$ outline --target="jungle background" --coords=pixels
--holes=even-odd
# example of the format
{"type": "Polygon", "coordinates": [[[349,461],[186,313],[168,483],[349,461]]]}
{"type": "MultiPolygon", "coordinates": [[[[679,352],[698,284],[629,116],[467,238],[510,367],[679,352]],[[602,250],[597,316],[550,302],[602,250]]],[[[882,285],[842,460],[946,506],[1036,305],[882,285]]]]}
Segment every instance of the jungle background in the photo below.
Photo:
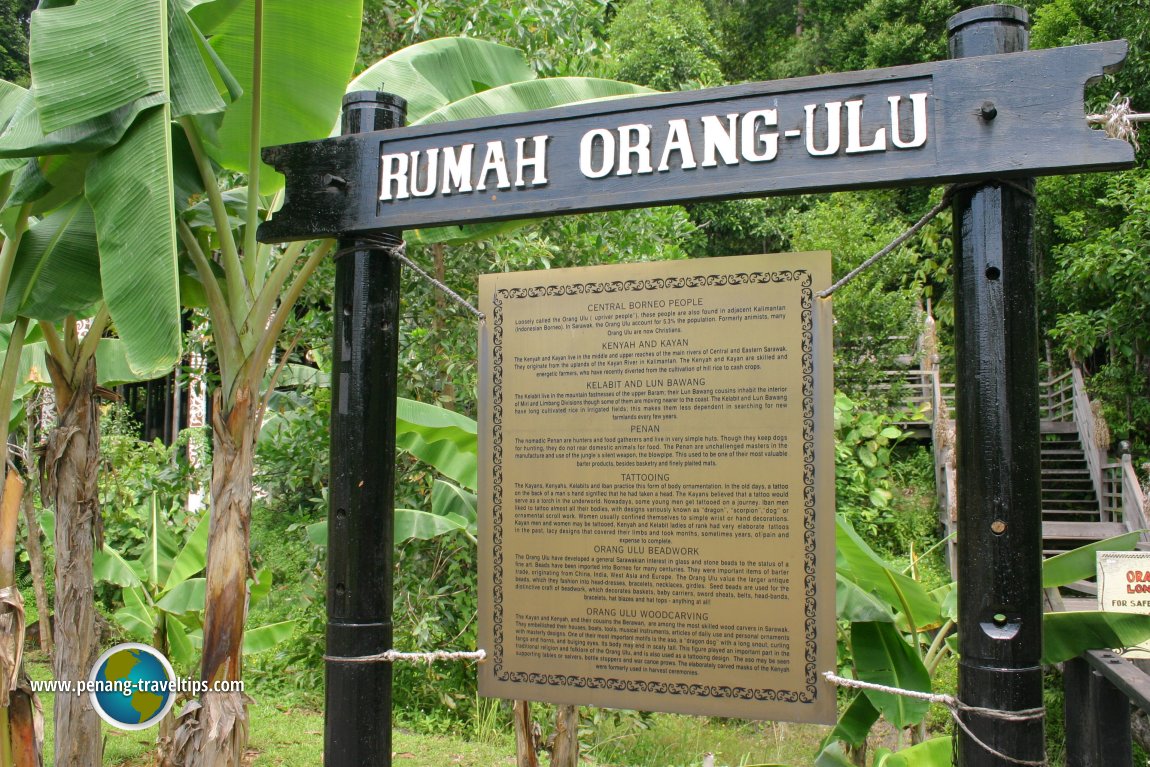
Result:
{"type": "MultiPolygon", "coordinates": [[[[459,0],[363,0],[357,58],[345,81],[407,46],[447,36],[465,36],[517,48],[534,76],[608,78],[666,91],[946,59],[946,19],[969,5],[945,0],[629,0],[541,0],[476,3],[459,0]]],[[[271,350],[273,378],[263,377],[266,410],[255,443],[250,530],[253,587],[247,626],[258,628],[242,663],[254,720],[244,759],[257,765],[316,765],[322,752],[324,560],[334,265],[308,245],[309,279],[301,280],[271,350]]],[[[885,371],[916,360],[927,310],[937,321],[942,369],[953,369],[950,219],[946,212],[918,236],[835,296],[836,466],[839,515],[885,564],[933,594],[951,583],[939,542],[931,453],[893,423],[915,417],[900,412],[899,396],[877,386],[885,371]]],[[[549,219],[472,242],[409,243],[408,255],[473,302],[479,273],[785,251],[830,250],[839,276],[881,248],[938,200],[941,189],[921,188],[710,203],[549,219]]],[[[1037,182],[1040,311],[1045,371],[1080,364],[1115,442],[1128,441],[1138,467],[1150,453],[1150,175],[1145,146],[1129,172],[1045,178],[1037,182]]],[[[168,442],[142,439],[141,414],[114,397],[100,406],[98,495],[106,556],[97,558],[94,604],[103,647],[177,620],[190,643],[169,649],[180,673],[198,673],[204,605],[164,600],[178,585],[158,576],[185,552],[207,558],[206,523],[189,496],[210,493],[211,426],[184,430],[168,442]]],[[[578,714],[582,759],[591,765],[749,765],[769,763],[878,763],[882,754],[950,732],[946,712],[925,710],[869,727],[836,757],[828,729],[582,708],[578,714]]],[[[474,667],[467,663],[395,666],[396,764],[513,764],[510,705],[477,697],[474,667]]],[[[476,647],[475,520],[464,515],[449,523],[411,524],[394,557],[396,647],[400,650],[476,647]]],[[[476,410],[476,328],[471,317],[409,272],[404,274],[399,385],[400,396],[474,419],[476,410]]],[[[1101,111],[1117,91],[1150,110],[1150,5],[1144,0],[1053,0],[1022,3],[1032,15],[1032,49],[1122,38],[1132,43],[1126,66],[1086,93],[1091,111],[1101,111]]],[[[32,676],[46,679],[52,668],[35,638],[56,595],[51,573],[58,559],[50,529],[52,506],[39,496],[31,463],[48,429],[43,401],[51,387],[44,378],[19,390],[12,437],[41,528],[47,577],[38,600],[31,567],[35,546],[19,543],[15,575],[33,630],[26,659],[32,676]]],[[[186,390],[198,370],[188,360],[205,359],[209,390],[230,380],[214,306],[186,300],[180,314],[183,348],[173,379],[186,390]]],[[[32,0],[0,0],[0,78],[25,88],[35,84],[28,54],[32,0]]],[[[400,454],[395,506],[436,515],[436,486],[463,480],[408,450],[400,454]]],[[[104,764],[143,765],[155,760],[155,735],[103,730],[104,764]]],[[[926,665],[934,691],[955,691],[955,656],[932,646],[926,665]]],[[[1053,765],[1060,763],[1060,689],[1054,672],[1048,688],[1048,740],[1053,765]]],[[[545,736],[552,728],[553,708],[535,705],[534,716],[545,736]]],[[[242,187],[243,173],[219,170],[220,190],[242,187]]],[[[414,413],[407,432],[417,435],[440,415],[414,413]]],[[[852,665],[850,635],[844,625],[840,653],[844,669],[852,665]]],[[[205,251],[225,249],[220,232],[200,239],[205,251]]],[[[240,197],[227,199],[228,216],[244,217],[240,197]]],[[[190,221],[211,216],[204,205],[181,212],[190,221]]],[[[215,0],[240,12],[253,3],[215,0]]],[[[45,763],[53,758],[51,715],[45,763]]],[[[43,10],[72,4],[43,0],[43,10]]]]}

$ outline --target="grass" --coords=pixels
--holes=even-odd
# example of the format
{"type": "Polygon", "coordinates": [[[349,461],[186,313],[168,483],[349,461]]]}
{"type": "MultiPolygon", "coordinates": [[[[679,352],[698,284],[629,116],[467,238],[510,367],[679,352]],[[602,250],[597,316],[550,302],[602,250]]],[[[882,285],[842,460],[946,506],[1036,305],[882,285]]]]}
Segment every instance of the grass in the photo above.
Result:
{"type": "MultiPolygon", "coordinates": [[[[582,763],[594,767],[700,767],[707,751],[715,754],[718,767],[746,767],[770,763],[809,764],[827,728],[809,725],[741,721],[661,714],[646,716],[616,716],[604,711],[596,717],[594,729],[581,731],[584,753],[582,763]]],[[[261,700],[259,689],[251,692],[257,703],[251,707],[250,767],[315,767],[323,762],[323,712],[295,706],[279,705],[272,699],[261,700]]],[[[491,717],[480,723],[471,739],[454,736],[421,734],[398,730],[393,733],[393,764],[399,767],[514,767],[514,736],[491,717]]],[[[121,731],[104,724],[104,764],[113,767],[150,767],[154,762],[155,729],[133,732],[121,731]]],[[[41,694],[45,723],[45,764],[53,763],[53,695],[41,694]]],[[[25,656],[30,677],[39,680],[51,678],[50,664],[40,652],[30,652],[25,656]]],[[[583,710],[590,715],[600,713],[593,709],[583,710]]]]}
{"type": "MultiPolygon", "coordinates": [[[[260,694],[255,691],[257,703],[250,708],[251,720],[250,767],[315,767],[323,762],[323,712],[293,707],[281,707],[270,701],[259,702],[260,694]]],[[[509,754],[513,764],[514,742],[505,738],[492,743],[473,743],[454,738],[397,732],[393,736],[394,763],[406,767],[491,767],[505,762],[509,754]]],[[[133,732],[119,730],[105,724],[103,728],[104,748],[104,764],[113,767],[150,767],[153,763],[155,728],[133,732]]],[[[53,763],[54,723],[52,713],[55,695],[41,694],[45,723],[44,764],[53,763]]],[[[50,665],[43,654],[33,652],[26,655],[28,673],[34,680],[51,679],[50,665]]]]}
{"type": "Polygon", "coordinates": [[[830,728],[820,726],[771,722],[756,722],[666,714],[652,716],[646,730],[614,732],[610,727],[600,726],[584,748],[584,753],[592,758],[590,763],[607,767],[700,767],[707,753],[715,754],[715,764],[721,767],[748,767],[752,765],[777,764],[803,765],[812,763],[820,742],[830,728]]]}

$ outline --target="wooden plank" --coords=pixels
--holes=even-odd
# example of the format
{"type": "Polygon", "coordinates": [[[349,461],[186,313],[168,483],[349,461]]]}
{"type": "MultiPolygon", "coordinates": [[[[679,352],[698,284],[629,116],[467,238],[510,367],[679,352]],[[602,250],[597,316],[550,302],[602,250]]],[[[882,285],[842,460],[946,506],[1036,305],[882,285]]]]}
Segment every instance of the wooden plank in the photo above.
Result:
{"type": "Polygon", "coordinates": [[[1088,611],[1093,611],[1097,609],[1096,599],[1086,598],[1071,598],[1061,597],[1062,610],[1075,612],[1088,611]]]}
{"type": "Polygon", "coordinates": [[[1090,522],[1042,522],[1043,539],[1082,539],[1099,540],[1119,535],[1128,532],[1124,524],[1118,523],[1090,522]]]}
{"type": "Polygon", "coordinates": [[[1075,591],[1083,594],[1096,596],[1098,587],[1097,583],[1085,580],[1079,580],[1067,585],[1067,589],[1075,591]]]}
{"type": "Polygon", "coordinates": [[[1106,650],[1090,650],[1082,656],[1091,667],[1124,693],[1129,700],[1144,711],[1150,714],[1150,676],[1129,661],[1106,650]]]}
{"type": "Polygon", "coordinates": [[[1127,168],[1133,166],[1133,147],[1087,126],[1082,88],[1125,60],[1126,41],[1111,42],[614,100],[510,115],[352,135],[263,149],[263,159],[287,176],[284,205],[259,231],[260,241],[274,242],[385,229],[438,226],[718,199],[1127,168]],[[447,150],[462,169],[454,178],[447,170],[447,150]]]}

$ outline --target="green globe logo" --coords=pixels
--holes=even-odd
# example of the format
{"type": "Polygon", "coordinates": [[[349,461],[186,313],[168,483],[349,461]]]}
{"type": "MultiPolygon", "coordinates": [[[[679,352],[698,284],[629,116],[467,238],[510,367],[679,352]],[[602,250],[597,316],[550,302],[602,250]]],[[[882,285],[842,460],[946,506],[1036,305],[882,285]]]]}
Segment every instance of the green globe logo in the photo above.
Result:
{"type": "Polygon", "coordinates": [[[124,730],[141,730],[156,724],[171,709],[175,701],[175,674],[167,658],[153,647],[138,643],[123,643],[110,648],[95,662],[90,678],[90,698],[97,713],[109,724],[124,730]]]}

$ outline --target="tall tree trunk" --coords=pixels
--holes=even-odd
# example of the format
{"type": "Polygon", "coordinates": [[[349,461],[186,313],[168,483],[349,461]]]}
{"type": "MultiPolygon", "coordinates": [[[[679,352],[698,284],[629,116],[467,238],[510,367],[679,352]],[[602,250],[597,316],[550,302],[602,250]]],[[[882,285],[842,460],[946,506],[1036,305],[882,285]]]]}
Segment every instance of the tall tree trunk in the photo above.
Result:
{"type": "MultiPolygon", "coordinates": [[[[90,360],[72,388],[52,359],[48,358],[59,416],[58,425],[49,433],[42,470],[42,499],[56,509],[56,601],[54,677],[58,680],[86,680],[99,653],[95,616],[93,566],[94,543],[102,537],[97,490],[97,475],[99,455],[99,417],[95,395],[95,362],[90,360]]],[[[102,762],[102,742],[99,719],[87,695],[60,695],[55,700],[55,764],[59,767],[99,767],[102,762]]]]}
{"type": "MultiPolygon", "coordinates": [[[[254,444],[259,404],[249,389],[240,389],[234,406],[225,413],[218,391],[213,402],[213,445],[211,513],[206,575],[206,597],[201,680],[208,683],[242,680],[242,644],[247,605],[247,582],[250,572],[250,527],[254,444]]],[[[240,767],[248,738],[247,696],[240,692],[208,692],[203,693],[198,705],[192,704],[179,718],[170,754],[165,764],[182,767],[240,767]]]]}

